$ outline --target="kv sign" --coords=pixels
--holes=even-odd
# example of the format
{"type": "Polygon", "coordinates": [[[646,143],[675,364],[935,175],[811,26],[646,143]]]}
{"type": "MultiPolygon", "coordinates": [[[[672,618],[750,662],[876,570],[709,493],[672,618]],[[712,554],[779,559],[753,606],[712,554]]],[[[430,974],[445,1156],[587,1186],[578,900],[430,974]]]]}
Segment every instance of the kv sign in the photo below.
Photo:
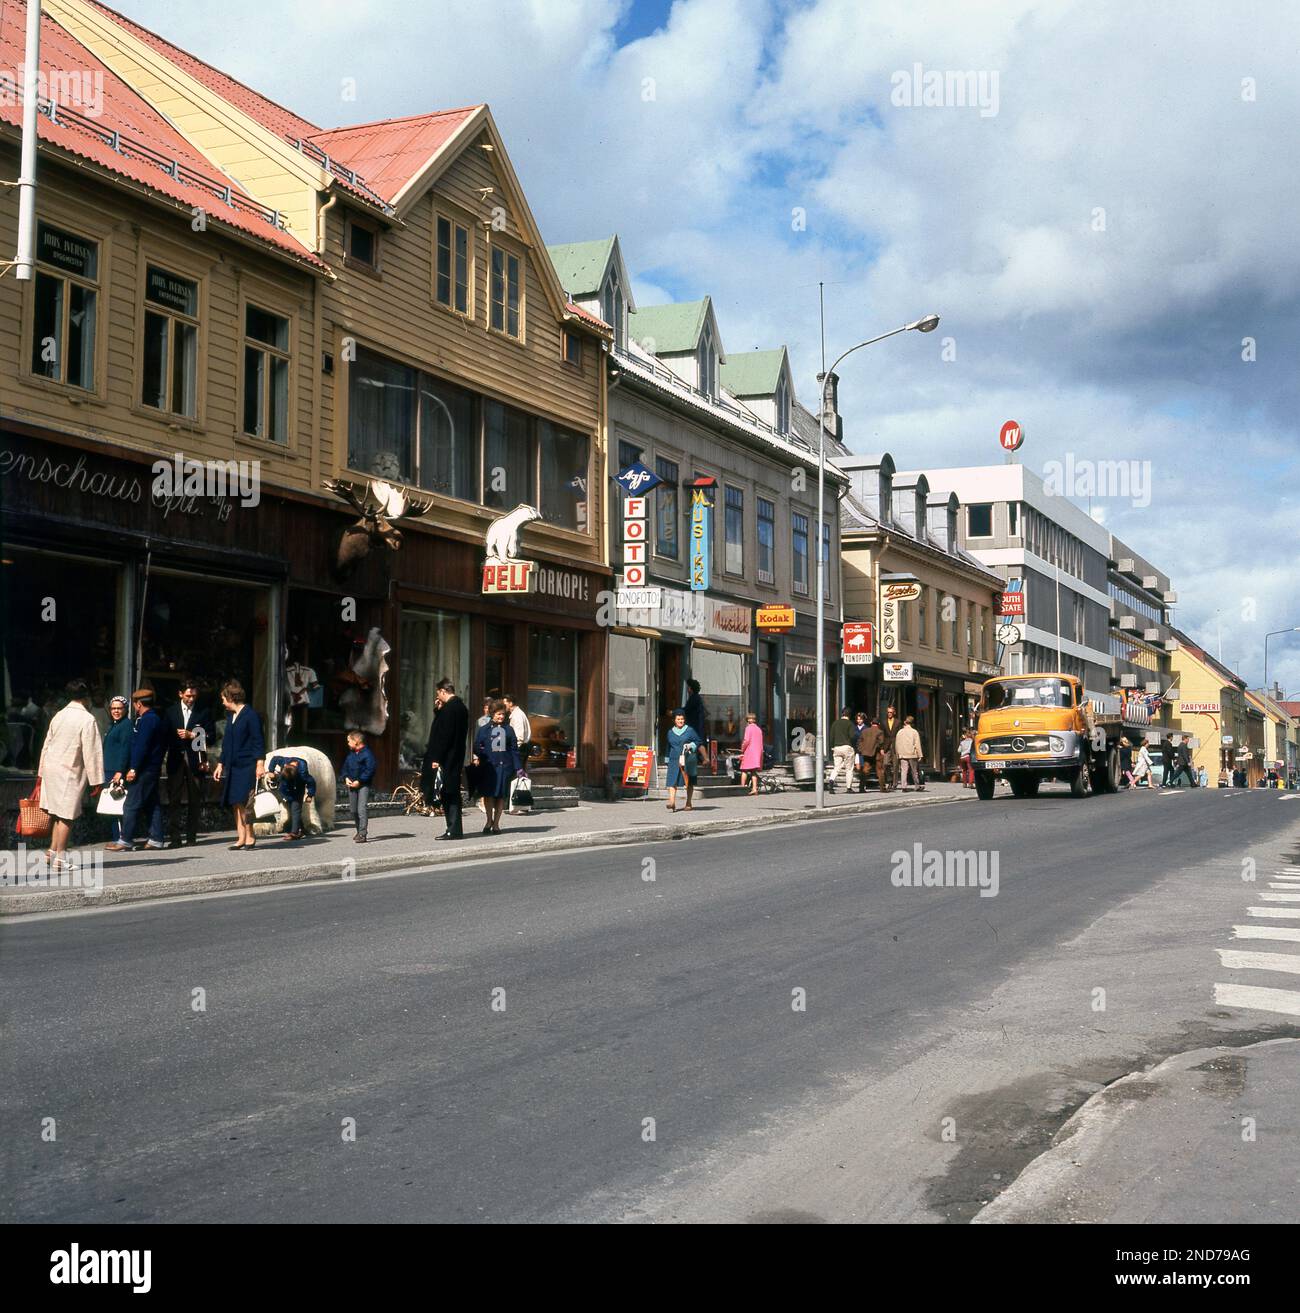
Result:
{"type": "Polygon", "coordinates": [[[1003,449],[1009,452],[1017,451],[1024,442],[1024,431],[1017,421],[1007,420],[1000,429],[999,442],[1003,449]]]}

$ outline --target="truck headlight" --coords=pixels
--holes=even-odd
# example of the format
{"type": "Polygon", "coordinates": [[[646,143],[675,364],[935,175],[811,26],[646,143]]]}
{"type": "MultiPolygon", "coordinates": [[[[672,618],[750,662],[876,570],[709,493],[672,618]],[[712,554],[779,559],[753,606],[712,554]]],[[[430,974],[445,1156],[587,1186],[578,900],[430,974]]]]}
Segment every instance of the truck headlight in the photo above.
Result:
{"type": "Polygon", "coordinates": [[[1065,740],[1061,737],[1053,735],[1049,737],[1049,747],[1051,752],[1056,755],[1063,755],[1066,750],[1065,740]]]}
{"type": "Polygon", "coordinates": [[[983,740],[978,746],[978,751],[980,755],[986,755],[990,752],[989,744],[983,740]]]}

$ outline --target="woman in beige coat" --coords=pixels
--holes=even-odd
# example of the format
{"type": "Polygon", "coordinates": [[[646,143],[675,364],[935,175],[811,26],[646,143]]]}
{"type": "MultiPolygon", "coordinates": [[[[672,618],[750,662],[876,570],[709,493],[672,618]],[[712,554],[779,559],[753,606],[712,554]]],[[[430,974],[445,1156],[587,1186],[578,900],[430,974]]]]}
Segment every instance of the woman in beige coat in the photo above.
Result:
{"type": "Polygon", "coordinates": [[[90,784],[92,797],[97,796],[104,782],[101,734],[97,723],[88,708],[89,690],[84,680],[74,680],[64,689],[70,700],[52,719],[42,748],[38,773],[41,783],[40,805],[53,819],[50,856],[52,870],[61,869],[71,830],[71,823],[81,815],[85,789],[90,784]]]}

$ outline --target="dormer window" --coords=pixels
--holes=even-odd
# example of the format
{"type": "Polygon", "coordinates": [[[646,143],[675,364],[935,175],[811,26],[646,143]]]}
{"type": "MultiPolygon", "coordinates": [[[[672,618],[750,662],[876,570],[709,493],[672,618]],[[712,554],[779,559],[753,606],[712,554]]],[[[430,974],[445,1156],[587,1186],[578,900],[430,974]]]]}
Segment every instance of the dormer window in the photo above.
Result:
{"type": "Polygon", "coordinates": [[[626,342],[626,303],[616,272],[611,269],[601,295],[602,316],[614,331],[614,345],[616,350],[624,350],[626,342]]]}
{"type": "Polygon", "coordinates": [[[698,387],[703,394],[711,399],[716,396],[717,386],[717,358],[711,331],[706,327],[701,337],[697,353],[698,387]]]}
{"type": "Polygon", "coordinates": [[[879,518],[882,523],[888,525],[892,520],[892,481],[882,470],[879,482],[879,518]]]}
{"type": "Polygon", "coordinates": [[[787,381],[783,375],[776,390],[775,405],[776,431],[781,434],[788,434],[790,427],[790,397],[787,381]]]}

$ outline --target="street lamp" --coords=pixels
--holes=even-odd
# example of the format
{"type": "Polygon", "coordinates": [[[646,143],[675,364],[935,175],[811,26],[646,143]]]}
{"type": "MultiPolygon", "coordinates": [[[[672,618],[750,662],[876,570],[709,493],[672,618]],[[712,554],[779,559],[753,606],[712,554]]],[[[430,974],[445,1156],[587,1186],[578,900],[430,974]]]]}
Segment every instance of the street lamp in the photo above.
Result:
{"type": "Polygon", "coordinates": [[[825,677],[824,612],[825,608],[824,579],[826,564],[823,546],[825,533],[824,524],[825,447],[827,402],[826,395],[826,382],[847,356],[867,346],[907,331],[931,332],[939,325],[940,317],[936,314],[929,314],[918,320],[857,344],[841,354],[827,371],[825,367],[824,334],[822,346],[823,369],[819,377],[822,390],[819,418],[818,502],[816,540],[817,566],[816,582],[817,594],[816,623],[816,678],[817,684],[815,754],[816,808],[824,808],[825,677]]]}
{"type": "Polygon", "coordinates": [[[1268,642],[1271,637],[1282,634],[1300,632],[1300,626],[1296,626],[1271,632],[1265,636],[1264,669],[1263,691],[1267,696],[1268,692],[1268,681],[1267,677],[1268,665],[1268,642]]]}

